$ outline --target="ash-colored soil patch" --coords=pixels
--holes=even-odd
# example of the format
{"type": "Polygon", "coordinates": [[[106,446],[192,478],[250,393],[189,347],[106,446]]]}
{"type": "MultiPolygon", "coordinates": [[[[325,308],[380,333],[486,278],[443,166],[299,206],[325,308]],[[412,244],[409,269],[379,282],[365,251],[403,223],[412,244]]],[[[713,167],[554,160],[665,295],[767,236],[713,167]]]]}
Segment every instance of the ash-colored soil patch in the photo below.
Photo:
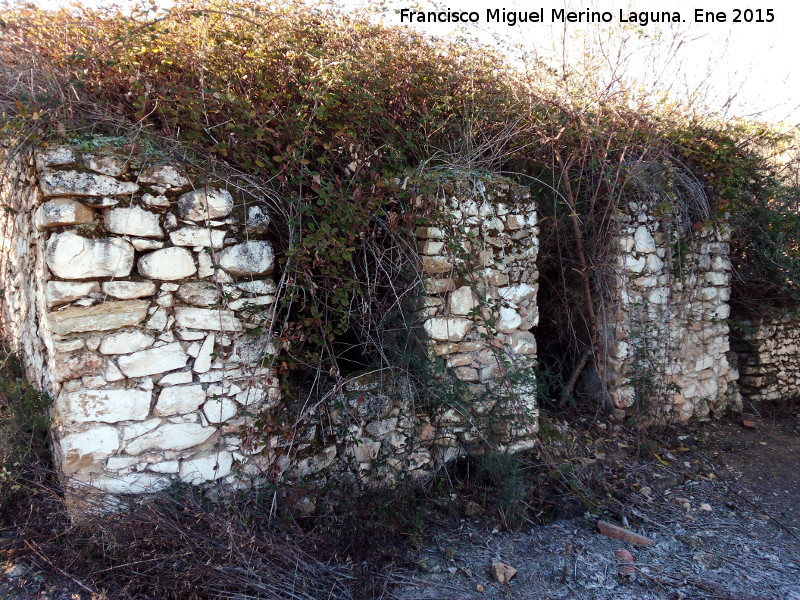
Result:
{"type": "Polygon", "coordinates": [[[760,417],[754,430],[742,428],[740,419],[698,425],[679,437],[692,446],[663,451],[650,469],[638,465],[637,483],[627,493],[619,511],[630,521],[630,529],[655,541],[653,546],[637,547],[599,535],[595,515],[538,526],[529,526],[518,532],[502,532],[476,520],[463,520],[457,530],[432,532],[430,542],[409,558],[418,566],[414,573],[397,581],[396,598],[406,600],[514,599],[519,600],[570,599],[605,600],[640,600],[649,599],[800,600],[800,566],[798,460],[800,449],[800,421],[797,416],[760,417]],[[488,573],[493,560],[499,560],[519,570],[507,586],[496,583],[488,573]],[[632,552],[634,563],[624,560],[618,553],[621,549],[632,552]],[[666,482],[682,483],[663,489],[666,482]]]}

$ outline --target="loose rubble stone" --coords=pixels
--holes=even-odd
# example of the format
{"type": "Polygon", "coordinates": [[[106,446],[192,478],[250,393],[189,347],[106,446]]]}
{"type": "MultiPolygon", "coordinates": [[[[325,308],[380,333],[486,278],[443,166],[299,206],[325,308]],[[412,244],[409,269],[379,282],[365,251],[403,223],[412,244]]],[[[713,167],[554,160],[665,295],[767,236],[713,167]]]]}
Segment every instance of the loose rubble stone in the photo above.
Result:
{"type": "Polygon", "coordinates": [[[517,573],[517,569],[503,562],[495,560],[492,563],[490,571],[493,578],[496,581],[501,584],[507,584],[517,573]]]}
{"type": "Polygon", "coordinates": [[[194,275],[197,270],[192,254],[184,248],[176,247],[172,247],[152,252],[139,259],[138,266],[139,273],[145,277],[168,281],[183,279],[194,275]]]}
{"type": "Polygon", "coordinates": [[[259,205],[255,205],[247,208],[247,214],[245,222],[246,232],[251,235],[267,235],[271,220],[266,208],[259,205]]]}
{"type": "Polygon", "coordinates": [[[74,171],[56,171],[46,170],[40,174],[40,187],[45,197],[60,196],[106,196],[127,195],[138,191],[139,187],[136,183],[120,181],[112,177],[104,175],[74,171]]]}
{"type": "Polygon", "coordinates": [[[57,198],[42,204],[37,211],[36,216],[36,226],[40,229],[82,224],[92,222],[94,214],[93,210],[81,203],[71,198],[57,198]]]}
{"type": "Polygon", "coordinates": [[[230,214],[233,208],[233,198],[227,190],[216,188],[203,188],[198,190],[185,193],[178,199],[178,210],[181,218],[193,221],[200,221],[224,217],[230,214]]]}
{"type": "Polygon", "coordinates": [[[271,244],[266,241],[250,241],[225,248],[219,253],[218,260],[219,266],[232,276],[265,275],[273,272],[274,265],[274,256],[271,244]]]}
{"type": "Polygon", "coordinates": [[[129,275],[133,265],[134,251],[132,246],[124,240],[116,238],[90,239],[82,237],[70,232],[65,232],[51,236],[47,243],[45,256],[47,265],[55,276],[65,279],[84,279],[104,277],[125,277],[129,275]]]}
{"type": "Polygon", "coordinates": [[[144,210],[136,205],[128,208],[116,208],[106,211],[104,217],[104,223],[107,230],[114,233],[149,238],[160,238],[164,237],[164,232],[161,228],[158,215],[154,213],[144,210]]]}
{"type": "Polygon", "coordinates": [[[203,412],[210,423],[217,424],[225,422],[235,416],[238,412],[238,406],[234,401],[224,397],[208,399],[203,406],[203,412]]]}
{"type": "Polygon", "coordinates": [[[143,321],[147,313],[148,302],[139,300],[132,300],[128,301],[111,301],[88,307],[72,307],[62,310],[48,313],[48,321],[52,332],[61,335],[83,332],[112,330],[136,325],[143,321]]]}

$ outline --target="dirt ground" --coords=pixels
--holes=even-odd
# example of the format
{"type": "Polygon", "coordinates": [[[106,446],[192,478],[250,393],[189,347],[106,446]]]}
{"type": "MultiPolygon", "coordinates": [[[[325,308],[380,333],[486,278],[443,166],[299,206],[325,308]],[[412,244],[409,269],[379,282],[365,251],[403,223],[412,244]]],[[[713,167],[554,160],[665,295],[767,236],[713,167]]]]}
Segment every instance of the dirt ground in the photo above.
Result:
{"type": "MultiPolygon", "coordinates": [[[[621,490],[613,511],[592,515],[567,501],[554,514],[574,516],[539,525],[531,521],[515,531],[502,531],[502,523],[493,514],[446,521],[430,527],[405,555],[402,568],[392,571],[393,584],[385,597],[401,600],[546,600],[550,599],[627,600],[641,599],[800,600],[800,408],[796,405],[778,410],[766,408],[744,418],[755,422],[755,428],[744,427],[742,416],[698,424],[671,433],[671,442],[661,442],[655,455],[643,460],[620,460],[629,444],[617,441],[605,423],[588,424],[599,433],[596,456],[625,466],[625,471],[608,477],[621,490]],[[597,529],[598,517],[652,539],[653,546],[637,546],[602,536],[597,529]],[[489,573],[492,561],[502,561],[518,571],[506,585],[496,582],[489,573]]],[[[26,554],[0,565],[0,598],[6,600],[106,600],[105,596],[81,590],[81,582],[59,573],[48,572],[47,565],[26,554]]],[[[0,531],[0,550],[12,543],[13,532],[0,531]]]]}
{"type": "Polygon", "coordinates": [[[631,494],[626,516],[618,515],[617,525],[623,518],[630,523],[630,529],[653,540],[655,545],[639,547],[602,536],[597,530],[597,517],[588,515],[505,533],[464,520],[458,530],[436,532],[430,544],[417,552],[418,572],[398,582],[396,597],[403,600],[452,600],[483,599],[545,600],[550,599],[622,600],[649,599],[800,600],[800,414],[772,413],[745,417],[757,424],[753,429],[743,427],[741,418],[698,424],[685,431],[677,441],[687,444],[661,453],[669,468],[642,471],[644,484],[631,494]],[[518,573],[504,586],[490,577],[490,565],[496,559],[515,568],[518,573]],[[631,551],[634,562],[628,562],[620,556],[619,550],[631,551]]]}

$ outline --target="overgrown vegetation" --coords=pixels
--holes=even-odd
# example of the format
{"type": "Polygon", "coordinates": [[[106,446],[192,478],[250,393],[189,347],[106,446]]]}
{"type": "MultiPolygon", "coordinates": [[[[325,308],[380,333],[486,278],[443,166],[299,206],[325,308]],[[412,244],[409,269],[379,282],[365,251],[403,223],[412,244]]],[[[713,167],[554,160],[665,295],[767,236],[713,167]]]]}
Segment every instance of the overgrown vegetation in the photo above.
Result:
{"type": "MultiPolygon", "coordinates": [[[[786,172],[778,157],[794,140],[776,129],[762,124],[717,121],[703,113],[669,104],[658,97],[633,97],[629,88],[592,84],[592,71],[568,72],[534,60],[518,71],[492,49],[464,40],[434,40],[298,1],[217,0],[204,3],[181,1],[166,13],[145,5],[51,13],[24,6],[3,11],[0,50],[0,134],[26,142],[45,140],[113,141],[133,154],[157,151],[179,156],[210,176],[238,182],[242,192],[268,200],[280,264],[279,303],[263,322],[282,343],[276,365],[293,391],[323,396],[360,368],[403,368],[421,378],[428,397],[457,395],[459,390],[419,363],[421,351],[410,309],[418,279],[413,227],[432,215],[428,192],[414,175],[433,167],[509,172],[540,198],[541,256],[539,400],[556,411],[580,406],[574,380],[601,350],[598,313],[611,269],[610,248],[620,210],[630,199],[658,195],[666,218],[675,219],[687,236],[695,225],[725,220],[733,227],[734,297],[737,308],[800,303],[800,258],[796,171],[786,172]]],[[[224,569],[220,521],[208,524],[208,507],[192,498],[145,507],[120,531],[74,533],[82,546],[104,550],[84,559],[101,571],[133,573],[123,560],[133,546],[154,565],[172,551],[168,580],[153,579],[146,593],[157,595],[189,580],[175,540],[187,532],[213,542],[207,555],[192,554],[224,569]],[[160,537],[141,539],[134,524],[149,521],[163,524],[160,537]]],[[[44,414],[42,400],[9,383],[1,409],[12,418],[2,432],[24,432],[26,442],[1,460],[14,468],[38,455],[45,426],[33,417],[44,414]]],[[[523,522],[519,499],[527,492],[521,467],[506,456],[489,456],[478,466],[478,477],[494,486],[507,524],[523,522]]],[[[250,505],[230,517],[230,547],[243,548],[238,559],[260,561],[277,546],[276,530],[256,529],[252,541],[244,538],[263,506],[250,505]]],[[[348,576],[321,563],[322,551],[309,561],[311,579],[343,577],[343,598],[348,576]]],[[[579,482],[550,457],[543,460],[555,479],[579,482]]],[[[285,575],[290,563],[261,565],[277,577],[285,575]]],[[[241,579],[242,590],[264,583],[241,579]]]]}

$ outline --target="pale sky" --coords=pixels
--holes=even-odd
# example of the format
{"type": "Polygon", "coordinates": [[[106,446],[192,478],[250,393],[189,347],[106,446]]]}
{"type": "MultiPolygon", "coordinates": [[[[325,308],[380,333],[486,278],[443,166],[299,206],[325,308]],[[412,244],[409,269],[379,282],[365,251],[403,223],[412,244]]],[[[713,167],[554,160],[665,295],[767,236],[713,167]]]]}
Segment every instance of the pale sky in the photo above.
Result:
{"type": "MultiPolygon", "coordinates": [[[[611,25],[618,26],[620,9],[626,16],[632,11],[679,11],[685,23],[665,25],[652,24],[629,31],[628,58],[633,75],[644,84],[683,93],[705,83],[712,91],[706,102],[712,112],[725,116],[748,116],[794,124],[800,123],[800,70],[795,67],[800,49],[798,26],[800,22],[800,4],[781,0],[773,4],[774,21],[732,23],[735,15],[730,1],[708,0],[693,3],[686,0],[620,0],[545,0],[526,2],[511,0],[385,0],[380,3],[361,0],[327,0],[330,4],[361,14],[367,12],[360,7],[386,7],[379,17],[387,25],[417,28],[433,35],[443,36],[463,33],[464,28],[446,24],[401,24],[397,10],[404,8],[412,10],[429,9],[434,2],[441,10],[477,12],[480,18],[478,25],[469,25],[466,30],[483,41],[503,47],[509,45],[542,55],[564,57],[563,39],[577,34],[592,37],[601,37],[608,26],[601,24],[551,23],[551,9],[608,11],[614,17],[611,25]],[[505,24],[487,24],[485,11],[498,8],[510,11],[543,11],[546,23],[522,23],[512,27],[505,24]],[[694,23],[695,7],[708,11],[724,11],[728,22],[694,23]],[[682,41],[676,50],[669,44],[676,40],[682,41]],[[733,95],[733,102],[726,102],[733,95]]],[[[72,3],[59,0],[35,0],[36,4],[52,8],[72,3]]],[[[574,41],[569,41],[566,48],[567,58],[579,50],[574,41]]],[[[762,19],[768,20],[767,5],[752,3],[753,7],[760,7],[762,19]]],[[[102,0],[86,0],[87,4],[100,4],[102,0]]],[[[169,0],[158,0],[158,5],[165,6],[169,0]]]]}

